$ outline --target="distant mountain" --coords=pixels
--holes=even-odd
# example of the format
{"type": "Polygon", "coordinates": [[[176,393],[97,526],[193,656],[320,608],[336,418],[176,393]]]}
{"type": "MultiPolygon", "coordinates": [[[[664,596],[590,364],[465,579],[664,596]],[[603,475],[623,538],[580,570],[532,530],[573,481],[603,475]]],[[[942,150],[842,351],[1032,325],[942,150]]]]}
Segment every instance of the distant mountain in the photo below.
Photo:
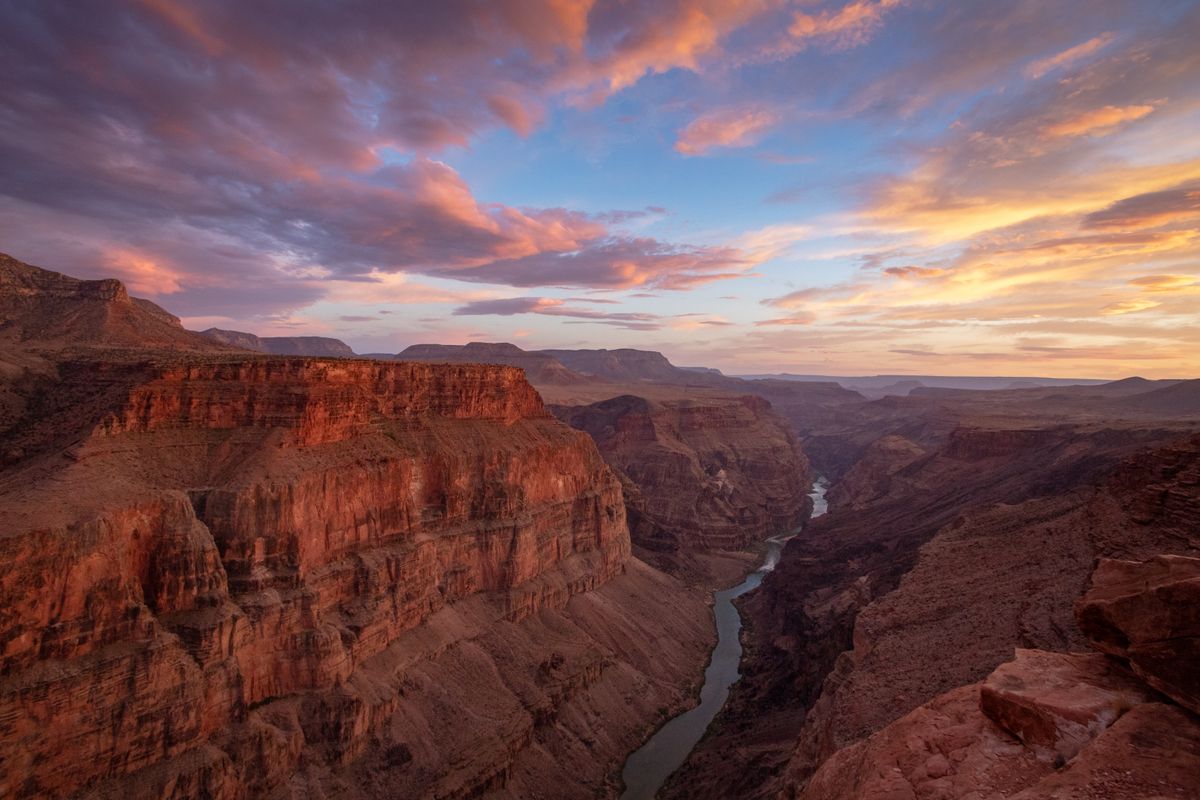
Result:
{"type": "Polygon", "coordinates": [[[865,397],[872,400],[890,396],[905,397],[915,391],[926,387],[918,380],[902,380],[882,386],[878,386],[870,384],[846,383],[839,384],[844,387],[858,392],[865,397]]]}
{"type": "Polygon", "coordinates": [[[259,337],[267,353],[278,355],[287,355],[329,357],[355,357],[355,352],[346,344],[337,338],[314,336],[297,336],[295,337],[259,337]]]}
{"type": "Polygon", "coordinates": [[[399,360],[451,363],[486,363],[503,364],[523,369],[531,383],[568,385],[588,382],[587,378],[569,369],[554,357],[538,352],[526,351],[510,343],[471,342],[465,345],[420,344],[410,346],[394,357],[399,360]]]}
{"type": "Polygon", "coordinates": [[[557,359],[571,370],[604,380],[614,382],[639,381],[652,381],[672,383],[692,381],[705,378],[704,374],[692,370],[675,367],[661,352],[632,349],[589,349],[579,350],[549,349],[536,351],[557,359]]]}
{"type": "Polygon", "coordinates": [[[1124,410],[1157,415],[1178,416],[1200,416],[1200,378],[1169,383],[1169,385],[1146,392],[1120,398],[1113,403],[1124,410]]]}
{"type": "Polygon", "coordinates": [[[1123,397],[1144,394],[1148,392],[1173,386],[1182,382],[1178,380],[1150,380],[1140,377],[1132,377],[1110,382],[1091,387],[1087,390],[1089,394],[1110,397],[1123,397]]]}
{"type": "Polygon", "coordinates": [[[119,279],[81,280],[56,272],[29,265],[0,253],[0,340],[19,345],[59,347],[86,346],[204,350],[220,349],[213,342],[183,328],[178,318],[148,300],[130,296],[119,279]]]}
{"type": "Polygon", "coordinates": [[[312,336],[284,337],[261,337],[245,332],[211,328],[199,333],[200,335],[225,345],[248,350],[276,355],[284,355],[326,357],[354,357],[355,353],[348,345],[336,338],[312,336]]]}
{"type": "Polygon", "coordinates": [[[213,327],[200,332],[198,334],[211,340],[231,347],[260,352],[265,352],[261,339],[254,334],[238,331],[220,329],[213,327]]]}

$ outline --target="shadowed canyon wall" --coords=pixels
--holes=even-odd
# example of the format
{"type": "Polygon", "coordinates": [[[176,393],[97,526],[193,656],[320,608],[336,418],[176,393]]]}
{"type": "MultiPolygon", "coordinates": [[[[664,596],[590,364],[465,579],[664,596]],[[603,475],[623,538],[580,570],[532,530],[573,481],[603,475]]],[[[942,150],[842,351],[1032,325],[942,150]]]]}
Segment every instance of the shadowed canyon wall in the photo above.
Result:
{"type": "MultiPolygon", "coordinates": [[[[920,420],[893,419],[830,491],[831,510],[790,543],[777,569],[742,604],[748,623],[743,675],[722,715],[665,792],[666,797],[786,797],[800,792],[823,762],[943,693],[982,680],[1019,647],[1063,652],[1087,648],[1072,607],[1086,588],[1096,557],[1143,559],[1166,553],[1200,555],[1199,439],[1191,420],[1072,425],[1021,418],[983,420],[978,410],[958,409],[937,422],[958,419],[960,424],[943,435],[920,420]],[[920,444],[886,428],[920,436],[920,444]]],[[[839,787],[805,797],[849,796],[839,787]]]]}
{"type": "Polygon", "coordinates": [[[591,435],[604,457],[622,479],[633,541],[648,558],[663,560],[716,549],[738,550],[798,525],[810,511],[807,495],[812,479],[807,461],[785,422],[772,412],[769,403],[755,396],[655,400],[627,395],[584,406],[553,406],[554,413],[570,425],[591,435]]]}

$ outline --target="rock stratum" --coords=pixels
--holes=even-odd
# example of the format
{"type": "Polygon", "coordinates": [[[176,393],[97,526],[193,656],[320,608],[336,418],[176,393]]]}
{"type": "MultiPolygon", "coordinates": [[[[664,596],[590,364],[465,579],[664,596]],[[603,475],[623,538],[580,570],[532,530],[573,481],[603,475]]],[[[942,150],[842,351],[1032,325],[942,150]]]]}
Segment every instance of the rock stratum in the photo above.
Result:
{"type": "Polygon", "coordinates": [[[509,367],[154,353],[124,360],[63,359],[29,391],[21,412],[4,428],[10,463],[0,474],[0,674],[0,795],[15,797],[491,797],[590,796],[610,790],[620,761],[664,715],[686,704],[713,633],[702,598],[631,557],[620,485],[588,438],[553,419],[519,371],[509,367]]]}
{"type": "Polygon", "coordinates": [[[740,550],[777,533],[794,529],[811,511],[806,494],[813,480],[809,466],[795,437],[766,401],[756,396],[653,400],[630,394],[583,406],[553,406],[554,413],[566,423],[589,434],[622,481],[631,535],[640,553],[659,564],[670,565],[692,554],[716,550],[740,550]]]}

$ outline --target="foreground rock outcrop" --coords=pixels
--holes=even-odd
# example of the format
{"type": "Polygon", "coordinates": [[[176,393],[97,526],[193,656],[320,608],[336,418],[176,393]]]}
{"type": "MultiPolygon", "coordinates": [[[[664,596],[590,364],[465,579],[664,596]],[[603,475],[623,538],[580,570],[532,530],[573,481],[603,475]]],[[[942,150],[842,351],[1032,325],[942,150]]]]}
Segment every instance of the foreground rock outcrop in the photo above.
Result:
{"type": "MultiPolygon", "coordinates": [[[[1093,576],[1092,588],[1077,604],[1076,612],[1080,628],[1099,649],[1125,660],[1136,674],[1156,689],[1191,711],[1200,714],[1200,559],[1166,555],[1146,562],[1103,559],[1093,576]]],[[[1199,492],[1200,484],[1192,484],[1199,492]]]]}
{"type": "MultiPolygon", "coordinates": [[[[983,681],[942,694],[867,737],[832,754],[806,783],[785,782],[779,796],[812,800],[863,798],[913,798],[1015,797],[1024,800],[1075,798],[1186,800],[1200,793],[1200,720],[1162,696],[1127,668],[1129,661],[1098,653],[1067,654],[1018,649],[1013,660],[1002,664],[983,681]]],[[[1186,582],[1200,567],[1200,558],[1161,557],[1148,562],[1100,562],[1093,589],[1079,602],[1079,625],[1087,631],[1101,608],[1114,598],[1114,574],[1155,576],[1151,581],[1123,581],[1119,593],[1126,607],[1154,608],[1160,601],[1168,561],[1176,573],[1167,583],[1186,582]]],[[[1169,640],[1176,624],[1168,614],[1140,617],[1142,631],[1158,641],[1169,640]]],[[[1194,653],[1161,654],[1158,664],[1173,674],[1194,674],[1194,653]]],[[[1112,626],[1096,629],[1090,642],[1105,652],[1113,648],[1112,626]]]]}
{"type": "Polygon", "coordinates": [[[557,422],[518,370],[506,367],[336,360],[151,356],[118,362],[64,361],[7,432],[18,442],[0,489],[0,794],[7,796],[187,797],[318,796],[504,797],[590,796],[610,790],[621,759],[661,717],[686,703],[713,634],[703,598],[632,558],[619,484],[587,436],[557,422]]]}

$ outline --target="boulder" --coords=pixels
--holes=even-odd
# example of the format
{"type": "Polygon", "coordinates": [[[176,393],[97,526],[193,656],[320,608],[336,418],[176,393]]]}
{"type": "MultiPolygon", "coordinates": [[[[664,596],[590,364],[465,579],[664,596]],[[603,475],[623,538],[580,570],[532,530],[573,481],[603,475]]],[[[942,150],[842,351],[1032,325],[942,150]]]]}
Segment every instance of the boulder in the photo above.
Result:
{"type": "Polygon", "coordinates": [[[1200,559],[1171,555],[1162,555],[1143,562],[1101,559],[1093,575],[1091,588],[1076,605],[1076,617],[1080,628],[1098,650],[1126,659],[1133,671],[1153,687],[1193,712],[1200,712],[1200,559]]]}
{"type": "Polygon", "coordinates": [[[1100,654],[1065,654],[1034,650],[1017,649],[1014,660],[1001,665],[982,683],[980,691],[980,708],[995,724],[1015,736],[1041,756],[1062,763],[1073,759],[1082,748],[1133,706],[1150,700],[1144,686],[1114,661],[1100,654]]]}

